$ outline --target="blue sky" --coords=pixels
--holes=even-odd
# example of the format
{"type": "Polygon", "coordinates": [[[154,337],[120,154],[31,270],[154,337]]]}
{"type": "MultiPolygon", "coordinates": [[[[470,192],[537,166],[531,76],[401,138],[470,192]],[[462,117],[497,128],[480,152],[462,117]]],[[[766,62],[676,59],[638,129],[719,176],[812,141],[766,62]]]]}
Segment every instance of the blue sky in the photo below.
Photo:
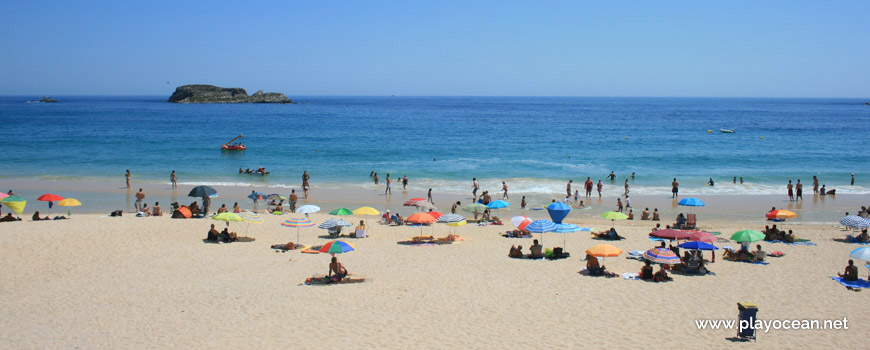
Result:
{"type": "Polygon", "coordinates": [[[197,83],[285,92],[291,97],[305,95],[624,96],[869,97],[870,25],[865,18],[870,9],[869,1],[664,1],[565,2],[471,1],[441,1],[428,3],[411,1],[214,1],[206,2],[158,1],[8,1],[0,14],[0,95],[168,95],[179,85],[197,83]]]}

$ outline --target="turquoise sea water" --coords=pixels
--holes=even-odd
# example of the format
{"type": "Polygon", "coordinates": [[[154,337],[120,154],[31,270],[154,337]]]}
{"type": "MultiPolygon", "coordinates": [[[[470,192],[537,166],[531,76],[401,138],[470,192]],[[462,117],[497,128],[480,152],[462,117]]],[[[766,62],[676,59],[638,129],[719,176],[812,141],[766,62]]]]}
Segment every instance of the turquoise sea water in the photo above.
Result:
{"type": "Polygon", "coordinates": [[[683,190],[714,194],[784,193],[786,181],[800,178],[809,191],[813,174],[829,187],[845,193],[870,193],[870,157],[867,153],[870,107],[854,99],[646,98],[496,97],[296,97],[293,105],[251,104],[171,104],[163,97],[93,97],[55,96],[59,104],[26,103],[38,97],[0,96],[0,137],[3,141],[3,169],[0,178],[86,179],[123,183],[123,171],[129,168],[137,181],[168,182],[170,170],[176,170],[180,183],[251,184],[299,188],[302,170],[308,170],[315,186],[368,187],[370,171],[400,177],[407,173],[415,190],[431,187],[440,192],[469,192],[472,176],[482,180],[484,187],[498,192],[501,180],[507,181],[513,192],[563,193],[567,179],[574,179],[577,189],[587,176],[603,181],[614,192],[633,171],[637,174],[630,188],[635,194],[667,193],[672,176],[680,180],[683,190]],[[242,133],[247,152],[221,152],[219,145],[242,133]],[[238,169],[263,166],[272,173],[268,176],[238,175],[238,169]],[[744,177],[744,186],[731,185],[732,176],[744,177]],[[613,170],[618,180],[612,184],[604,178],[613,170]],[[702,186],[711,176],[718,186],[702,186]],[[719,129],[735,129],[735,134],[720,134],[719,129]],[[854,171],[857,186],[847,186],[854,171]]]}

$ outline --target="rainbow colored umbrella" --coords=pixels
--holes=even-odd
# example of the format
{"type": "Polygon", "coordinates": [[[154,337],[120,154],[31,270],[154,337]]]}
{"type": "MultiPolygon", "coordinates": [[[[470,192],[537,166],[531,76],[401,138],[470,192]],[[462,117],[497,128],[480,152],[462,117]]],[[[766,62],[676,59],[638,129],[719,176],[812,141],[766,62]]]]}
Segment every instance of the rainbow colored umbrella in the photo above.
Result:
{"type": "Polygon", "coordinates": [[[340,240],[337,240],[326,243],[318,251],[324,253],[336,254],[349,252],[355,250],[355,247],[351,244],[340,240]]]}
{"type": "Polygon", "coordinates": [[[643,257],[651,262],[655,263],[672,265],[675,264],[680,263],[680,259],[672,250],[665,248],[658,247],[647,251],[643,253],[643,257]]]}
{"type": "Polygon", "coordinates": [[[27,201],[21,197],[14,195],[8,196],[0,200],[0,202],[19,214],[20,215],[23,211],[26,206],[27,201]]]}
{"type": "Polygon", "coordinates": [[[11,196],[9,194],[0,192],[0,199],[2,199],[6,197],[11,196]]]}
{"type": "Polygon", "coordinates": [[[330,215],[343,216],[352,215],[353,213],[352,211],[346,208],[339,208],[329,212],[330,215]]]}
{"type": "Polygon", "coordinates": [[[296,244],[299,244],[299,231],[301,227],[312,227],[316,224],[310,220],[306,218],[291,218],[281,223],[282,226],[287,227],[297,227],[297,239],[296,244]]]}

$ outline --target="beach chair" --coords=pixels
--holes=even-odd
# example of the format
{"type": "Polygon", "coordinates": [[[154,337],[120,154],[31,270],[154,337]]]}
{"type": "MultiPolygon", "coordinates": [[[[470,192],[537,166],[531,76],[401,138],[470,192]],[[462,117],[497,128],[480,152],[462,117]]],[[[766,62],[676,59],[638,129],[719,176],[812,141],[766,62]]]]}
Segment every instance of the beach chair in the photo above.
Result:
{"type": "Polygon", "coordinates": [[[696,229],[696,214],[688,214],[685,226],[685,229],[696,229]]]}
{"type": "Polygon", "coordinates": [[[687,262],[684,271],[685,274],[695,274],[699,272],[699,267],[700,263],[698,259],[692,258],[687,262]]]}
{"type": "Polygon", "coordinates": [[[366,230],[364,229],[356,229],[355,232],[355,238],[366,238],[366,230]]]}

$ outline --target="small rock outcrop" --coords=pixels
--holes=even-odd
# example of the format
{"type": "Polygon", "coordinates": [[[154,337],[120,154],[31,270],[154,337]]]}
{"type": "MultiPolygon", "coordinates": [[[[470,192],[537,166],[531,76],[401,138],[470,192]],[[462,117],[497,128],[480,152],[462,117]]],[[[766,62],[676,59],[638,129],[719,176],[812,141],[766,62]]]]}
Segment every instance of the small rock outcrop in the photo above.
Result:
{"type": "Polygon", "coordinates": [[[261,90],[257,91],[254,95],[248,95],[245,89],[239,88],[223,88],[211,85],[195,84],[177,87],[175,91],[170,97],[168,101],[175,103],[277,103],[288,104],[293,102],[284,95],[286,94],[273,92],[265,93],[261,90]]]}

